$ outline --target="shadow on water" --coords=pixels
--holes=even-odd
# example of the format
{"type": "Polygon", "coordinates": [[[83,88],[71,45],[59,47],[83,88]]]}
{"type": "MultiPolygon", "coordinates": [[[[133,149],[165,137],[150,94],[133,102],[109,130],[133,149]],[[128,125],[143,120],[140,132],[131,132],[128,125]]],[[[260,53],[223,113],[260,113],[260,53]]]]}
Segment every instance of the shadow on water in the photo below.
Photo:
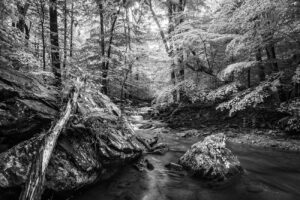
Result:
{"type": "MultiPolygon", "coordinates": [[[[242,165],[245,170],[245,174],[234,179],[221,187],[214,188],[208,187],[203,181],[194,179],[190,177],[184,172],[179,172],[165,169],[164,165],[170,162],[177,162],[178,159],[191,145],[199,140],[198,138],[183,139],[175,137],[171,134],[167,134],[163,136],[163,140],[170,145],[170,151],[163,156],[151,155],[145,156],[155,167],[152,171],[147,170],[140,172],[129,166],[125,168],[109,182],[98,184],[84,191],[73,199],[77,200],[174,200],[251,200],[293,200],[300,199],[300,156],[295,153],[280,152],[268,150],[258,149],[250,146],[228,143],[228,147],[237,155],[242,165]]],[[[138,131],[138,134],[152,134],[151,130],[146,131],[138,131]]]]}

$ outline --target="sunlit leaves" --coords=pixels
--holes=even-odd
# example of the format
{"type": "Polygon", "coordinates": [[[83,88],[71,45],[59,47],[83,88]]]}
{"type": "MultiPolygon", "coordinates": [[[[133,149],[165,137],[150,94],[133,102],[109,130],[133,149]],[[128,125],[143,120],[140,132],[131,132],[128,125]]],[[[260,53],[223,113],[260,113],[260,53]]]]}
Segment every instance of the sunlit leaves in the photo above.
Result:
{"type": "Polygon", "coordinates": [[[268,80],[261,83],[256,87],[247,89],[247,90],[238,93],[230,100],[226,102],[220,104],[217,108],[217,109],[222,110],[229,110],[230,117],[233,113],[234,113],[238,111],[244,110],[250,107],[255,107],[259,104],[263,103],[266,98],[270,96],[276,91],[274,91],[279,85],[280,87],[280,83],[279,79],[282,75],[280,72],[279,74],[275,74],[268,79],[268,80]]]}
{"type": "Polygon", "coordinates": [[[258,62],[256,61],[249,61],[247,62],[240,62],[232,64],[226,67],[225,69],[221,71],[219,75],[220,79],[225,80],[226,80],[234,73],[238,73],[242,72],[246,69],[248,69],[254,67],[258,65],[258,62]]]}

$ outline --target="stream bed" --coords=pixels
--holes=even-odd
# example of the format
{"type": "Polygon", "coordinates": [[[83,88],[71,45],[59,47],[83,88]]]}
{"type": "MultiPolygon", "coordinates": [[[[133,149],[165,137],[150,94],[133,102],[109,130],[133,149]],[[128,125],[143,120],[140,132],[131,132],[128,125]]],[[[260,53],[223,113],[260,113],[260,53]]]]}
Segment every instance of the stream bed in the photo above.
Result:
{"type": "MultiPolygon", "coordinates": [[[[192,178],[185,173],[166,169],[165,165],[171,162],[177,163],[179,157],[184,154],[189,147],[201,139],[196,137],[188,138],[184,138],[178,137],[174,134],[160,134],[160,142],[166,142],[169,146],[171,150],[164,155],[147,155],[146,158],[155,166],[153,170],[138,171],[134,167],[130,166],[125,167],[113,178],[108,182],[97,184],[84,190],[71,199],[77,200],[236,200],[295,200],[300,199],[300,157],[298,153],[285,152],[255,148],[249,145],[229,143],[227,145],[239,159],[245,171],[243,175],[236,177],[226,184],[215,187],[210,186],[206,182],[192,178]]],[[[145,137],[152,136],[156,133],[154,129],[149,129],[143,130],[136,128],[137,133],[145,137]]]]}

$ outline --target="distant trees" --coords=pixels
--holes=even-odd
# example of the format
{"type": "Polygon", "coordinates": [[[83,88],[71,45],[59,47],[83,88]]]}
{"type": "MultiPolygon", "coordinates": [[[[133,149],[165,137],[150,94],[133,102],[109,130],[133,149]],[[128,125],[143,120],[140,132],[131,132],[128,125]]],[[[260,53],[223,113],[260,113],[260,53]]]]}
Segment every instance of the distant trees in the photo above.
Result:
{"type": "MultiPolygon", "coordinates": [[[[174,6],[168,1],[169,19],[174,21],[169,25],[169,32],[172,38],[170,45],[172,53],[184,71],[184,79],[178,79],[178,75],[173,73],[172,76],[174,87],[167,87],[160,93],[166,96],[175,91],[182,90],[191,102],[215,103],[219,109],[227,109],[232,113],[247,109],[254,109],[258,104],[262,105],[266,101],[270,102],[272,96],[274,101],[267,105],[277,109],[279,104],[299,96],[298,86],[293,81],[296,76],[300,59],[296,59],[300,56],[299,45],[300,38],[299,31],[300,18],[297,14],[299,7],[292,1],[269,0],[265,1],[253,0],[223,0],[210,5],[208,1],[196,1],[186,2],[186,12],[178,18],[174,17],[174,6]],[[199,16],[200,9],[207,11],[199,16]],[[201,79],[195,78],[200,75],[201,79]],[[211,10],[209,6],[214,6],[211,10]]],[[[174,67],[180,75],[180,68],[174,67]]],[[[158,98],[163,99],[161,94],[158,98]]]]}
{"type": "MultiPolygon", "coordinates": [[[[32,66],[32,72],[42,76],[45,81],[54,76],[56,81],[54,85],[59,86],[66,77],[62,75],[62,71],[70,70],[70,75],[89,73],[92,81],[96,84],[103,93],[110,95],[119,90],[118,96],[132,96],[128,93],[143,84],[147,85],[138,70],[138,66],[142,67],[149,54],[157,56],[156,52],[150,52],[146,43],[159,44],[156,40],[160,37],[167,56],[166,63],[171,62],[171,67],[164,71],[168,76],[170,83],[165,89],[161,89],[159,93],[165,93],[173,102],[211,99],[211,91],[225,91],[226,87],[233,99],[238,92],[245,92],[239,98],[245,102],[253,101],[246,106],[239,106],[244,109],[251,107],[262,99],[266,99],[268,95],[260,96],[260,92],[254,94],[253,91],[263,91],[270,86],[277,88],[278,103],[299,95],[299,83],[293,81],[298,72],[300,38],[299,34],[300,8],[295,1],[268,0],[264,1],[254,0],[223,0],[219,1],[193,0],[171,0],[159,1],[155,0],[135,1],[88,0],[82,1],[60,0],[39,0],[34,2],[30,1],[1,2],[4,11],[0,14],[9,22],[1,24],[11,42],[15,42],[13,46],[23,48],[9,48],[13,53],[0,52],[9,59],[14,58],[14,63],[23,62],[28,66],[32,66]],[[157,26],[159,34],[153,33],[153,25],[157,26]],[[21,37],[17,39],[12,39],[20,33],[21,37]],[[70,69],[70,62],[74,63],[70,69]],[[203,97],[210,93],[208,98],[203,97]],[[275,84],[266,84],[271,82],[275,84]]],[[[7,42],[3,40],[2,44],[9,49],[7,42]]],[[[269,88],[268,93],[274,92],[269,88]]],[[[227,102],[229,97],[225,94],[227,102]]]]}

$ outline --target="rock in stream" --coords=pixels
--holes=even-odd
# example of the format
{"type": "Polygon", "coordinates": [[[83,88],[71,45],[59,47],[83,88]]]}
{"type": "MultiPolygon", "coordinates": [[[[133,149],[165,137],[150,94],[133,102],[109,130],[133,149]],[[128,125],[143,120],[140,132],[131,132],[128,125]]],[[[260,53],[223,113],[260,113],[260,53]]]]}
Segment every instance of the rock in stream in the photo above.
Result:
{"type": "Polygon", "coordinates": [[[212,135],[205,138],[204,140],[192,145],[190,149],[180,158],[179,163],[186,169],[191,172],[193,176],[205,179],[207,180],[222,181],[226,180],[236,175],[241,173],[243,171],[239,161],[236,156],[232,154],[230,150],[226,148],[225,143],[226,139],[224,133],[219,133],[221,134],[212,135]]]}

